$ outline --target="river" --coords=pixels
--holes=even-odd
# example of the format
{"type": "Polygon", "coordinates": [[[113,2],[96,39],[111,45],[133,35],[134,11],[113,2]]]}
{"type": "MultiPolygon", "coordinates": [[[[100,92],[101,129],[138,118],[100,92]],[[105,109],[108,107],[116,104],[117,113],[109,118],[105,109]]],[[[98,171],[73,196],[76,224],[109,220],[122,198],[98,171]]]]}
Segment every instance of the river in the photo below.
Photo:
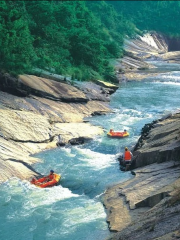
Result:
{"type": "Polygon", "coordinates": [[[40,189],[29,184],[29,182],[14,178],[7,181],[0,186],[0,239],[11,240],[98,240],[107,238],[110,234],[106,220],[106,213],[101,201],[101,197],[106,188],[118,182],[121,182],[133,177],[129,172],[120,172],[116,154],[122,154],[125,146],[132,148],[138,140],[143,126],[151,121],[180,108],[180,65],[174,64],[166,64],[162,62],[150,62],[157,66],[157,70],[160,74],[156,77],[150,78],[141,82],[133,81],[120,84],[120,88],[111,97],[110,107],[113,109],[114,113],[101,116],[92,117],[87,119],[93,124],[102,126],[105,131],[104,135],[96,138],[92,141],[80,146],[64,147],[59,148],[42,152],[35,156],[44,160],[34,167],[43,174],[48,174],[51,168],[62,175],[60,185],[49,189],[40,189]],[[119,139],[111,139],[106,136],[106,132],[111,128],[118,130],[126,129],[130,134],[129,138],[119,139]]]}

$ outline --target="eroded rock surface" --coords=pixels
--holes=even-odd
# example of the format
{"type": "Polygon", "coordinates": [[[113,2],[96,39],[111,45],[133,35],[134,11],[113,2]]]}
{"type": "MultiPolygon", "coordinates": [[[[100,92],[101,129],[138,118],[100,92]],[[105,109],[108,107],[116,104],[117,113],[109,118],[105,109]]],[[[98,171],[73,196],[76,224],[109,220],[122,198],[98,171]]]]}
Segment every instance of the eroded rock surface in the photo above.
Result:
{"type": "Polygon", "coordinates": [[[21,87],[25,89],[35,95],[55,100],[60,100],[66,102],[87,102],[87,99],[84,93],[76,88],[70,85],[60,82],[55,81],[53,80],[49,81],[49,79],[39,77],[31,75],[20,75],[18,80],[18,84],[21,84],[21,87]]]}
{"type": "Polygon", "coordinates": [[[154,71],[143,71],[146,70],[155,68],[154,66],[148,63],[147,62],[148,59],[161,59],[168,60],[165,57],[168,51],[168,44],[166,39],[163,35],[155,33],[156,32],[150,32],[152,33],[147,33],[143,36],[137,36],[136,38],[132,39],[127,39],[125,42],[125,50],[124,57],[121,59],[117,59],[115,63],[116,70],[117,74],[116,75],[120,82],[122,81],[135,80],[142,80],[148,77],[152,77],[157,75],[159,74],[154,71]],[[164,54],[164,59],[163,57],[164,54]]]}
{"type": "Polygon", "coordinates": [[[130,180],[107,189],[103,197],[103,201],[108,213],[107,222],[108,220],[110,231],[118,232],[108,239],[118,240],[127,239],[137,240],[141,239],[145,240],[156,239],[177,239],[175,238],[167,238],[170,236],[178,236],[177,232],[180,227],[180,160],[180,113],[174,113],[144,126],[142,130],[142,134],[133,152],[135,164],[134,176],[130,180]]]}
{"type": "MultiPolygon", "coordinates": [[[[110,240],[122,240],[126,239],[131,240],[152,240],[150,239],[163,240],[178,239],[180,235],[179,233],[180,225],[180,146],[180,113],[175,113],[148,124],[143,127],[141,136],[133,150],[133,163],[131,167],[134,175],[131,180],[108,188],[103,197],[104,204],[107,209],[107,220],[110,230],[117,233],[111,235],[110,240]]],[[[153,77],[159,74],[146,62],[148,59],[179,63],[180,57],[179,51],[173,52],[168,52],[169,48],[167,39],[163,36],[155,33],[151,33],[125,42],[125,55],[123,59],[118,59],[115,64],[119,81],[138,80],[153,77]]]]}
{"type": "Polygon", "coordinates": [[[0,183],[14,176],[24,179],[28,179],[33,176],[39,174],[32,168],[32,164],[41,160],[30,156],[45,149],[57,147],[58,137],[60,136],[64,144],[78,144],[94,138],[95,136],[103,133],[103,129],[97,126],[93,126],[85,121],[84,123],[84,118],[89,116],[105,114],[112,111],[108,106],[109,98],[109,94],[113,93],[118,87],[114,85],[109,86],[104,83],[105,88],[94,83],[84,83],[79,87],[73,86],[64,82],[60,82],[30,75],[21,75],[18,79],[11,77],[7,74],[0,74],[0,86],[3,91],[0,91],[0,168],[1,166],[0,183]]]}
{"type": "Polygon", "coordinates": [[[159,163],[172,160],[176,161],[180,161],[180,113],[176,113],[166,117],[165,119],[160,119],[144,126],[142,130],[142,134],[136,146],[135,145],[134,154],[136,163],[135,167],[139,167],[143,166],[157,162],[159,163]]]}
{"type": "Polygon", "coordinates": [[[174,63],[180,63],[180,51],[175,51],[171,52],[168,52],[161,55],[161,58],[166,61],[174,63]]]}

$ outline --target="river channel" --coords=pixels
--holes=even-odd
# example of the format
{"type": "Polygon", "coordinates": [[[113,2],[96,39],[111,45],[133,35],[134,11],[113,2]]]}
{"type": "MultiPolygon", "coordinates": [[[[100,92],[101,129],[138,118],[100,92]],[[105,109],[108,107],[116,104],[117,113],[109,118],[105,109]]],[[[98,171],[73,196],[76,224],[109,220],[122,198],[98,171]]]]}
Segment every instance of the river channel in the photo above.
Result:
{"type": "Polygon", "coordinates": [[[110,234],[106,220],[106,212],[101,201],[101,197],[106,188],[118,182],[122,182],[133,177],[129,172],[121,172],[119,168],[119,164],[117,160],[117,155],[123,153],[123,149],[127,146],[131,149],[137,141],[140,135],[142,127],[147,123],[164,115],[180,109],[180,65],[174,64],[166,64],[162,62],[152,62],[157,68],[158,76],[141,81],[134,81],[121,83],[119,88],[111,97],[110,106],[114,113],[101,116],[92,117],[88,119],[92,124],[104,127],[104,135],[97,137],[93,140],[83,145],[59,148],[42,152],[36,155],[43,161],[34,167],[43,174],[48,174],[50,168],[62,175],[60,185],[49,189],[40,189],[29,184],[29,182],[14,178],[7,181],[0,186],[0,239],[9,240],[100,240],[107,238],[110,234]],[[106,134],[110,128],[117,130],[121,130],[126,129],[130,134],[129,138],[119,139],[109,139],[106,134]]]}

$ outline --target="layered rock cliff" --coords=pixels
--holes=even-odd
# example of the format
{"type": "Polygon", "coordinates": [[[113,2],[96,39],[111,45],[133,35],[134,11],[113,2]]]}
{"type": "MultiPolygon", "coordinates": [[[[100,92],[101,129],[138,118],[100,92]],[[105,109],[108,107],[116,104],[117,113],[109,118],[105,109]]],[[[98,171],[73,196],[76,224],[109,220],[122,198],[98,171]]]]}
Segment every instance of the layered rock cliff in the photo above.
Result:
{"type": "Polygon", "coordinates": [[[178,39],[171,39],[159,33],[151,32],[152,33],[147,33],[142,36],[138,36],[133,39],[126,39],[124,47],[125,50],[123,59],[117,59],[115,63],[116,75],[120,82],[122,81],[135,80],[142,80],[148,77],[152,77],[158,74],[154,68],[156,68],[150,64],[147,60],[162,60],[168,62],[176,63],[180,63],[180,57],[179,44],[176,44],[177,46],[173,48],[173,51],[171,51],[173,42],[178,42],[178,39]]]}
{"type": "MultiPolygon", "coordinates": [[[[131,168],[133,176],[129,181],[122,183],[116,185],[108,188],[104,194],[103,198],[103,202],[107,211],[107,220],[110,231],[115,232],[108,240],[122,240],[126,239],[131,240],[153,240],[167,240],[180,238],[180,147],[180,113],[178,112],[169,115],[145,125],[142,129],[142,133],[136,145],[132,150],[134,156],[131,168]]],[[[149,67],[144,61],[150,58],[158,60],[170,61],[179,63],[179,52],[167,52],[169,49],[167,38],[158,35],[148,34],[143,38],[139,37],[131,41],[127,41],[126,48],[126,57],[115,66],[117,66],[119,81],[140,80],[158,74],[154,71],[147,72],[140,69],[149,67]]]]}
{"type": "Polygon", "coordinates": [[[24,179],[28,179],[37,174],[31,165],[41,160],[30,156],[45,149],[55,147],[59,136],[63,145],[68,143],[75,144],[91,139],[96,135],[104,133],[102,128],[91,125],[83,120],[86,117],[111,112],[108,106],[109,94],[113,93],[118,88],[114,85],[110,85],[99,81],[99,85],[92,83],[86,83],[74,82],[74,86],[60,79],[56,81],[41,77],[30,75],[22,75],[15,79],[7,74],[1,74],[0,77],[0,163],[1,172],[0,177],[0,183],[14,176],[24,179]]]}
{"type": "Polygon", "coordinates": [[[117,184],[117,185],[108,189],[107,190],[104,195],[104,203],[108,213],[107,221],[109,222],[110,231],[119,232],[108,239],[141,239],[145,240],[156,239],[176,239],[180,225],[180,113],[176,113],[145,126],[142,132],[142,134],[133,152],[135,164],[133,172],[135,175],[132,179],[124,183],[117,184]]]}

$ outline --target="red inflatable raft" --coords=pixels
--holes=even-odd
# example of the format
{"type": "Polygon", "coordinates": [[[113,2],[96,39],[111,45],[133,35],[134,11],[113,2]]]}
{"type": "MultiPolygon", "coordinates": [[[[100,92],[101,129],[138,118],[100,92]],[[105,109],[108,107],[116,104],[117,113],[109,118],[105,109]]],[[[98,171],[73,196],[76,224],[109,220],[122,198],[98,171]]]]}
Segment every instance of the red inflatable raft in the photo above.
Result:
{"type": "Polygon", "coordinates": [[[116,138],[120,138],[127,137],[129,136],[129,134],[126,130],[122,132],[117,131],[113,131],[112,128],[107,134],[107,136],[114,138],[112,137],[116,138]]]}
{"type": "Polygon", "coordinates": [[[61,177],[62,176],[54,173],[54,179],[53,179],[49,181],[48,182],[47,177],[39,178],[41,179],[36,180],[33,178],[31,182],[33,184],[38,187],[43,188],[56,186],[59,182],[61,177]]]}

